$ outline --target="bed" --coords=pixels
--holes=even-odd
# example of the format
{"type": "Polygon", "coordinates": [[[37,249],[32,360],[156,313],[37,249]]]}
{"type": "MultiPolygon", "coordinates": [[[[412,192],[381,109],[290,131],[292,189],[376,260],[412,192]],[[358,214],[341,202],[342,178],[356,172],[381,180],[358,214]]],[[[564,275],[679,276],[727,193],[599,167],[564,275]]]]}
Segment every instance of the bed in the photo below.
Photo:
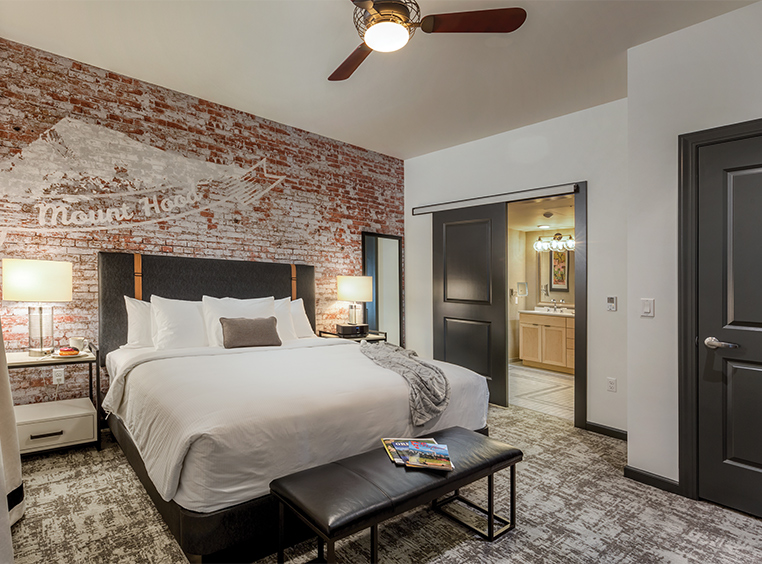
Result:
{"type": "MultiPolygon", "coordinates": [[[[359,344],[339,339],[303,338],[285,341],[282,345],[245,348],[198,347],[162,349],[120,347],[127,342],[127,318],[124,295],[146,301],[153,296],[194,301],[206,296],[243,299],[270,296],[303,300],[311,328],[315,327],[314,268],[309,266],[101,252],[99,256],[99,305],[101,358],[110,375],[110,390],[104,401],[109,427],[179,544],[192,561],[250,561],[276,551],[276,506],[267,489],[271,479],[377,447],[381,436],[419,436],[454,425],[486,429],[487,387],[483,378],[461,367],[439,363],[449,378],[451,393],[448,409],[422,427],[412,426],[407,400],[407,384],[399,375],[378,366],[361,354],[359,344]]],[[[287,525],[291,544],[307,538],[312,534],[295,519],[287,525]]]]}

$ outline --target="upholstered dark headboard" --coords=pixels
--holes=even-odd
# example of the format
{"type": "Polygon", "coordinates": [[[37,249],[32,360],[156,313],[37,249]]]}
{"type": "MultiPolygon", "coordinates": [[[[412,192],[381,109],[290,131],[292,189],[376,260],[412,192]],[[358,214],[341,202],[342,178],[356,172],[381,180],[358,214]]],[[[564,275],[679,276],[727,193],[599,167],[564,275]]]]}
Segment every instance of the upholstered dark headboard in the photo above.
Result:
{"type": "Polygon", "coordinates": [[[276,298],[293,297],[293,289],[298,298],[303,298],[307,316],[315,329],[315,279],[313,266],[198,258],[146,255],[138,255],[123,253],[98,252],[99,308],[99,343],[101,364],[105,364],[105,358],[108,353],[127,342],[127,315],[123,296],[137,297],[149,302],[151,295],[187,300],[201,300],[202,296],[245,298],[272,296],[276,298]],[[292,273],[296,276],[295,288],[292,273]]]}

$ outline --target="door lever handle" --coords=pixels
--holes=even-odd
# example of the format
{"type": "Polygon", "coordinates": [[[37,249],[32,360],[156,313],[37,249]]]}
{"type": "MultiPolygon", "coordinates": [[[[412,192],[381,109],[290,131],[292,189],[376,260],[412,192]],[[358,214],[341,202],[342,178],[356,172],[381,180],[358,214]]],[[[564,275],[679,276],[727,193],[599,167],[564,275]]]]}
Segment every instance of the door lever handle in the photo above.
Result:
{"type": "Polygon", "coordinates": [[[711,335],[710,337],[705,338],[704,343],[707,348],[713,349],[724,348],[733,349],[740,348],[740,345],[733,343],[720,341],[711,335]]]}

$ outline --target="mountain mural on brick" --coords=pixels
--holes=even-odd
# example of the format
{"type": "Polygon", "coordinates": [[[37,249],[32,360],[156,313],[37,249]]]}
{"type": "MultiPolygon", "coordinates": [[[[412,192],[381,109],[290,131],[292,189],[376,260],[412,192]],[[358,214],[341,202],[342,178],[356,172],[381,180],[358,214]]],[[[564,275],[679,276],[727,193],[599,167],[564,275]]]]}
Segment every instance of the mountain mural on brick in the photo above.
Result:
{"type": "MultiPolygon", "coordinates": [[[[362,231],[402,236],[404,229],[404,163],[398,159],[153,84],[0,38],[0,253],[1,257],[67,261],[73,264],[73,301],[55,305],[55,344],[64,344],[70,336],[81,335],[98,344],[98,251],[104,251],[314,265],[317,329],[327,329],[347,317],[347,304],[336,299],[336,276],[362,273],[362,231]]],[[[13,370],[10,376],[16,404],[87,396],[88,369],[68,367],[65,387],[53,386],[50,372],[37,369],[13,370]]],[[[0,304],[3,337],[7,351],[24,350],[28,344],[28,303],[3,300],[0,304]]]]}
{"type": "Polygon", "coordinates": [[[70,118],[64,118],[34,141],[8,162],[0,163],[0,197],[32,211],[27,220],[19,224],[17,213],[10,217],[0,217],[0,246],[10,232],[16,231],[42,234],[50,232],[71,231],[83,232],[133,228],[138,224],[148,224],[179,219],[208,210],[229,209],[236,205],[245,206],[259,199],[284,181],[286,177],[268,173],[266,157],[249,168],[211,163],[174,154],[132,139],[126,135],[101,126],[89,124],[70,118]]]}

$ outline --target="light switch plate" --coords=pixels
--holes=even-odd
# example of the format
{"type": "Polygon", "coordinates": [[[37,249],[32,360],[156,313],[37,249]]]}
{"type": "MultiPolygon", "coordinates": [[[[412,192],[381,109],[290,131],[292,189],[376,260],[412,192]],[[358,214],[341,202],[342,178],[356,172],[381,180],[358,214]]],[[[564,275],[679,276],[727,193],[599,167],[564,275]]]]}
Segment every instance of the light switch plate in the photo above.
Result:
{"type": "Polygon", "coordinates": [[[641,317],[654,317],[655,299],[651,298],[641,298],[641,317]]]}

